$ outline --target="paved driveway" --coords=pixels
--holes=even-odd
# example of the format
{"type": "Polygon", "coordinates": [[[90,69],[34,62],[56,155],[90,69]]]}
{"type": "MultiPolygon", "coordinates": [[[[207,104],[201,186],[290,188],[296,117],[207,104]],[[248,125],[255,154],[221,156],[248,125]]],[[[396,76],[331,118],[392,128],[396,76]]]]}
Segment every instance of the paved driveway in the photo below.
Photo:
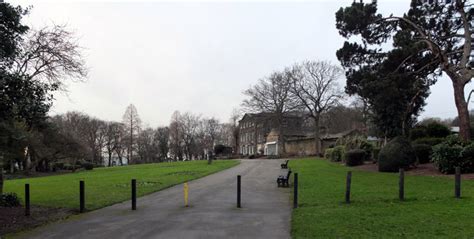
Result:
{"type": "Polygon", "coordinates": [[[183,208],[183,184],[137,199],[138,211],[131,211],[129,201],[84,214],[62,222],[45,226],[23,236],[27,238],[115,238],[244,238],[290,238],[290,225],[291,211],[289,189],[277,188],[275,180],[278,175],[283,173],[280,168],[281,160],[242,160],[240,165],[194,181],[189,183],[189,193],[190,207],[183,208]],[[236,209],[236,178],[238,174],[242,175],[242,209],[236,209]]]}

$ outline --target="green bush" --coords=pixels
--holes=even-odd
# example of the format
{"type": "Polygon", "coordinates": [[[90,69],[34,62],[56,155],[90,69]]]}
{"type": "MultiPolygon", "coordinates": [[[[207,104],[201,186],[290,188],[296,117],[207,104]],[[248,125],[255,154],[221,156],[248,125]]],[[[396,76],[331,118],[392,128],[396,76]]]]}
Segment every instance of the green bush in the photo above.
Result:
{"type": "Polygon", "coordinates": [[[451,133],[450,129],[446,126],[440,123],[436,122],[432,122],[426,125],[426,132],[429,137],[440,138],[444,138],[451,134],[451,133]]]}
{"type": "Polygon", "coordinates": [[[346,152],[345,157],[345,162],[347,166],[355,166],[362,165],[367,156],[366,156],[367,154],[365,150],[359,149],[356,149],[346,152]]]}
{"type": "Polygon", "coordinates": [[[54,171],[59,170],[63,170],[65,166],[65,164],[61,162],[57,162],[53,164],[53,169],[54,171]]]}
{"type": "Polygon", "coordinates": [[[373,160],[372,159],[372,154],[374,147],[374,145],[366,140],[361,142],[360,147],[359,149],[363,150],[365,152],[365,156],[364,160],[367,161],[373,160]]]}
{"type": "Polygon", "coordinates": [[[415,140],[420,138],[424,138],[428,137],[428,135],[426,131],[426,127],[424,126],[418,126],[410,130],[410,138],[411,140],[415,140]]]}
{"type": "Polygon", "coordinates": [[[414,143],[413,148],[418,159],[418,163],[421,164],[429,163],[431,158],[432,150],[432,146],[431,146],[427,144],[415,144],[414,143]]]}
{"type": "Polygon", "coordinates": [[[340,162],[344,159],[345,151],[345,147],[341,145],[334,147],[333,150],[331,157],[331,161],[336,162],[340,162]]]}
{"type": "Polygon", "coordinates": [[[375,162],[379,161],[378,160],[379,154],[381,150],[382,149],[378,147],[374,147],[372,151],[372,160],[375,162]]]}
{"type": "Polygon", "coordinates": [[[392,140],[384,147],[380,150],[378,161],[378,165],[379,171],[384,172],[397,172],[401,168],[406,168],[410,166],[415,164],[416,160],[415,152],[410,143],[410,141],[403,137],[397,137],[392,140]]]}
{"type": "Polygon", "coordinates": [[[413,144],[428,144],[426,145],[434,146],[438,144],[442,143],[446,140],[443,138],[434,138],[429,137],[425,138],[420,138],[413,141],[413,144]]]}
{"type": "Polygon", "coordinates": [[[1,195],[0,196],[0,207],[17,207],[21,206],[20,199],[17,194],[13,193],[5,193],[1,195]]]}
{"type": "Polygon", "coordinates": [[[94,166],[92,163],[83,163],[82,166],[84,169],[89,170],[93,170],[94,166]]]}
{"type": "Polygon", "coordinates": [[[461,154],[463,151],[463,147],[459,145],[450,145],[447,143],[443,143],[433,147],[432,160],[434,164],[440,172],[448,174],[454,173],[456,167],[461,167],[463,171],[466,171],[466,163],[463,159],[461,154]]]}
{"type": "Polygon", "coordinates": [[[452,146],[457,145],[464,146],[464,143],[463,143],[458,135],[451,135],[447,136],[444,140],[448,145],[452,146]]]}
{"type": "Polygon", "coordinates": [[[329,148],[325,150],[324,157],[325,159],[330,160],[332,159],[332,155],[334,150],[333,148],[329,148]]]}

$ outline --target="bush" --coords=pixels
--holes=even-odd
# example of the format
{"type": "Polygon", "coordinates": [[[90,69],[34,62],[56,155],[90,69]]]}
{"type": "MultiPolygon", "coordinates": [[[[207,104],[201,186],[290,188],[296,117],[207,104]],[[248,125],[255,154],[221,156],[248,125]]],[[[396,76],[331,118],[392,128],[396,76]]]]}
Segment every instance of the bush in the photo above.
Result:
{"type": "Polygon", "coordinates": [[[428,137],[425,126],[418,126],[410,130],[410,138],[411,140],[415,140],[420,138],[424,138],[428,137]]]}
{"type": "Polygon", "coordinates": [[[372,158],[372,154],[374,147],[374,145],[366,140],[361,142],[360,147],[359,149],[363,150],[365,152],[365,156],[364,160],[366,161],[370,161],[372,158]]]}
{"type": "Polygon", "coordinates": [[[458,135],[451,135],[447,136],[444,140],[448,145],[452,146],[457,145],[464,146],[464,143],[463,143],[458,135]]]}
{"type": "Polygon", "coordinates": [[[416,162],[416,157],[415,152],[412,147],[409,140],[403,137],[397,137],[392,140],[384,147],[380,150],[378,161],[378,165],[379,171],[384,172],[397,172],[401,168],[406,168],[412,165],[416,162]]]}
{"type": "Polygon", "coordinates": [[[345,147],[341,145],[334,147],[331,157],[331,161],[336,162],[340,162],[344,159],[345,151],[345,147]]]}
{"type": "Polygon", "coordinates": [[[463,151],[463,147],[459,145],[450,145],[447,143],[443,143],[433,147],[432,160],[434,164],[438,169],[441,173],[449,174],[454,173],[456,167],[461,167],[466,172],[465,163],[461,155],[463,151]]]}
{"type": "Polygon", "coordinates": [[[0,207],[17,207],[21,206],[20,199],[17,194],[13,193],[5,193],[1,195],[0,196],[0,207]]]}
{"type": "Polygon", "coordinates": [[[444,138],[451,134],[451,133],[450,129],[446,126],[440,123],[436,122],[432,122],[426,125],[426,132],[429,137],[440,138],[444,138]]]}
{"type": "Polygon", "coordinates": [[[324,154],[324,158],[328,160],[331,160],[332,159],[332,155],[334,150],[333,148],[329,148],[325,150],[324,154]]]}
{"type": "Polygon", "coordinates": [[[379,154],[381,150],[382,149],[378,147],[374,147],[372,151],[372,158],[374,162],[377,162],[378,160],[379,154]]]}
{"type": "Polygon", "coordinates": [[[63,170],[65,166],[65,164],[61,162],[57,162],[53,164],[53,171],[59,170],[63,170]]]}
{"type": "Polygon", "coordinates": [[[432,148],[430,145],[426,144],[415,144],[414,143],[413,148],[418,159],[418,163],[421,164],[429,163],[431,158],[432,148]]]}
{"type": "Polygon", "coordinates": [[[347,166],[353,166],[362,165],[367,156],[366,151],[365,151],[361,149],[355,149],[347,152],[345,156],[345,162],[347,166]]]}
{"type": "Polygon", "coordinates": [[[442,138],[434,138],[428,137],[426,138],[420,138],[413,141],[413,144],[426,144],[431,146],[435,146],[436,145],[444,142],[446,140],[442,138]]]}
{"type": "Polygon", "coordinates": [[[92,163],[83,163],[82,166],[84,169],[89,170],[93,170],[94,166],[92,163]]]}

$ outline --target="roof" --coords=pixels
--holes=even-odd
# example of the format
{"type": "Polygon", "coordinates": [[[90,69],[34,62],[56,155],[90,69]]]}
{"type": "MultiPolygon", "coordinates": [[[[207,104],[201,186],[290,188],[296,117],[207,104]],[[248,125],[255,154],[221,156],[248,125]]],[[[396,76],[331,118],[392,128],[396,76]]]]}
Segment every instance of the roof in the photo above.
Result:
{"type": "MultiPolygon", "coordinates": [[[[239,122],[243,120],[248,117],[252,118],[254,117],[263,118],[268,117],[272,117],[276,114],[275,113],[267,112],[261,112],[259,113],[245,113],[243,117],[239,121],[239,122]]],[[[305,114],[302,112],[286,112],[288,113],[284,113],[284,117],[287,118],[298,118],[303,116],[305,114]]]]}
{"type": "MultiPolygon", "coordinates": [[[[326,140],[337,139],[350,135],[354,133],[362,134],[362,132],[358,129],[352,129],[350,130],[349,130],[333,134],[326,134],[321,137],[322,140],[326,140]]],[[[297,137],[289,138],[288,141],[307,140],[314,140],[314,135],[306,135],[308,136],[301,137],[297,137]]]]}

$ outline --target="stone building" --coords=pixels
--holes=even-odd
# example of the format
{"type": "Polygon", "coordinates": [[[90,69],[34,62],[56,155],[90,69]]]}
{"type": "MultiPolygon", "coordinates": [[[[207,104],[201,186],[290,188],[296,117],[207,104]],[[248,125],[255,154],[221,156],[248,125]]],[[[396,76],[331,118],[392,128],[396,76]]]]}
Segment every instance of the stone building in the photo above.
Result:
{"type": "MultiPolygon", "coordinates": [[[[279,128],[274,114],[270,113],[255,113],[257,114],[247,113],[243,117],[239,122],[239,153],[242,155],[278,155],[278,142],[279,134],[277,130],[279,128]]],[[[288,114],[284,116],[282,127],[286,137],[298,135],[303,135],[302,130],[304,127],[304,117],[297,114],[288,114]]]]}

